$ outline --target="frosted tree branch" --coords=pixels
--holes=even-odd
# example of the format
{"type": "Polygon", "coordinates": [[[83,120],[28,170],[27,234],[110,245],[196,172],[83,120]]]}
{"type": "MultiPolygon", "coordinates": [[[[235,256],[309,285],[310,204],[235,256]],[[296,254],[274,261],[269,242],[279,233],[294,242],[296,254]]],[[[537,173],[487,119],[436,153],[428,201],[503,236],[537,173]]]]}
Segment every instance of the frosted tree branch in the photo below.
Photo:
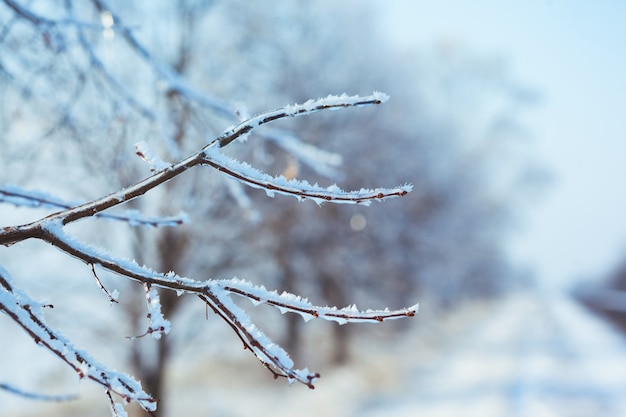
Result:
{"type": "Polygon", "coordinates": [[[274,177],[263,173],[246,164],[227,157],[216,149],[206,149],[204,163],[249,186],[265,190],[270,197],[277,193],[298,198],[300,200],[310,199],[321,205],[325,202],[331,202],[341,204],[359,204],[368,205],[374,200],[381,200],[405,195],[413,189],[410,185],[389,189],[380,188],[376,189],[365,189],[347,192],[334,185],[325,188],[317,185],[312,185],[305,181],[300,181],[293,179],[289,180],[283,176],[274,177]]]}
{"type": "MultiPolygon", "coordinates": [[[[142,284],[144,289],[147,307],[148,328],[146,333],[158,339],[169,331],[170,323],[163,315],[157,288],[196,295],[231,327],[244,344],[275,377],[285,377],[290,383],[296,381],[312,388],[319,375],[306,369],[296,369],[287,352],[273,342],[252,322],[247,313],[233,302],[232,295],[248,299],[255,305],[266,304],[284,313],[296,313],[306,320],[318,318],[339,323],[366,322],[376,323],[388,320],[415,316],[417,305],[402,310],[358,310],[354,305],[343,308],[315,306],[299,296],[271,291],[238,279],[223,280],[219,279],[197,280],[180,276],[173,272],[161,273],[83,242],[66,233],[63,226],[90,217],[112,218],[134,224],[169,225],[167,221],[144,218],[134,214],[112,215],[104,212],[139,197],[196,166],[209,166],[250,186],[263,189],[270,195],[274,193],[294,196],[301,200],[310,199],[320,204],[324,202],[362,204],[405,195],[412,189],[410,185],[393,188],[380,188],[346,192],[336,186],[322,187],[302,181],[270,176],[223,154],[221,149],[242,138],[258,127],[284,118],[308,115],[321,111],[380,104],[388,99],[384,93],[375,93],[369,96],[331,96],[266,112],[251,118],[228,130],[189,156],[171,164],[161,161],[149,152],[145,145],[139,145],[136,152],[155,169],[154,174],[134,184],[95,200],[77,205],[70,204],[47,194],[8,186],[0,188],[0,201],[21,206],[53,208],[61,210],[31,223],[3,228],[0,232],[0,244],[9,245],[29,239],[39,239],[90,266],[99,286],[112,302],[115,298],[104,287],[96,275],[96,266],[142,284]]],[[[0,268],[0,309],[20,325],[37,343],[57,356],[68,365],[82,378],[87,378],[103,386],[109,399],[112,415],[126,415],[122,405],[115,402],[111,394],[118,396],[125,402],[136,402],[148,412],[156,409],[156,400],[142,390],[139,383],[126,375],[111,371],[76,348],[63,336],[44,324],[41,306],[13,287],[6,271],[0,268]]]]}
{"type": "Polygon", "coordinates": [[[258,176],[254,171],[240,172],[242,165],[233,163],[223,165],[215,161],[219,159],[219,153],[211,148],[223,148],[242,136],[249,134],[252,130],[265,124],[285,118],[309,115],[320,111],[379,104],[387,100],[388,96],[383,93],[376,92],[369,96],[331,96],[317,100],[310,100],[303,104],[299,104],[260,114],[227,131],[188,157],[159,171],[153,175],[128,187],[95,200],[51,215],[39,221],[24,225],[9,228],[0,235],[0,244],[7,245],[26,238],[39,237],[42,221],[59,219],[65,225],[87,217],[95,216],[104,211],[138,197],[181,174],[194,166],[207,165],[223,171],[249,185],[265,189],[271,192],[275,191],[290,195],[338,203],[350,203],[354,204],[406,195],[411,189],[410,185],[389,189],[364,190],[356,192],[345,192],[334,186],[326,189],[312,186],[305,182],[295,181],[285,183],[281,177],[273,179],[258,176]]]}
{"type": "MultiPolygon", "coordinates": [[[[203,93],[189,84],[175,69],[160,60],[135,36],[133,31],[105,0],[91,0],[95,7],[101,13],[111,14],[113,25],[109,28],[119,34],[144,62],[148,64],[164,83],[168,92],[177,94],[190,102],[196,103],[230,120],[239,121],[247,117],[247,111],[220,98],[203,93]]],[[[35,13],[26,7],[13,0],[3,0],[17,15],[39,26],[52,27],[62,25],[72,25],[76,30],[79,43],[86,54],[93,68],[118,95],[141,115],[161,126],[161,130],[165,132],[163,120],[151,109],[142,103],[113,73],[98,56],[92,44],[87,38],[85,30],[103,31],[102,23],[81,22],[74,14],[71,1],[65,3],[70,18],[62,19],[52,19],[35,13]]],[[[305,143],[292,134],[275,129],[270,129],[258,135],[275,143],[315,170],[324,175],[330,176],[336,173],[334,168],[341,162],[341,157],[305,143]]]]}
{"type": "Polygon", "coordinates": [[[224,291],[241,296],[248,299],[255,305],[266,304],[276,308],[283,314],[289,312],[299,314],[306,321],[316,318],[321,318],[328,321],[334,321],[340,324],[345,324],[349,322],[366,322],[375,323],[395,319],[414,316],[418,309],[417,305],[405,309],[392,311],[388,310],[375,310],[359,311],[355,305],[340,309],[336,307],[321,307],[312,305],[308,300],[299,296],[285,292],[279,294],[275,291],[268,291],[262,286],[256,286],[246,281],[235,279],[223,281],[216,281],[214,285],[221,287],[224,291]]]}
{"type": "Polygon", "coordinates": [[[149,334],[156,339],[160,339],[162,334],[166,334],[169,333],[170,327],[170,322],[165,319],[161,311],[161,306],[159,296],[155,289],[152,288],[150,282],[143,282],[146,299],[148,313],[146,314],[149,321],[149,327],[145,334],[149,334]]]}
{"type": "Polygon", "coordinates": [[[124,374],[113,371],[91,358],[89,354],[78,349],[64,336],[49,327],[45,323],[41,304],[33,300],[25,293],[14,288],[11,284],[11,279],[7,271],[0,267],[0,310],[21,326],[36,343],[55,355],[73,369],[81,379],[87,378],[103,386],[106,390],[114,393],[122,398],[126,402],[136,402],[147,411],[155,411],[157,402],[148,394],[142,390],[139,382],[124,374]]]}
{"type": "Polygon", "coordinates": [[[330,95],[325,98],[314,100],[310,100],[302,104],[291,105],[250,118],[237,126],[227,131],[210,143],[205,147],[210,147],[214,146],[216,142],[222,148],[229,144],[236,139],[245,139],[247,134],[254,129],[258,127],[280,119],[307,115],[326,110],[334,110],[343,108],[364,106],[382,104],[388,100],[389,96],[380,92],[375,92],[369,96],[349,96],[345,94],[338,96],[330,95]]]}
{"type": "Polygon", "coordinates": [[[142,283],[146,292],[146,296],[150,326],[146,333],[156,338],[169,331],[169,322],[161,316],[158,298],[152,287],[156,286],[182,293],[194,294],[201,298],[212,310],[228,323],[242,341],[275,376],[283,376],[292,381],[298,381],[313,389],[313,383],[318,377],[306,370],[293,369],[293,362],[285,351],[266,337],[250,320],[247,314],[233,303],[228,294],[234,294],[248,299],[255,305],[266,304],[276,308],[283,313],[289,312],[299,314],[307,321],[314,318],[319,318],[344,324],[351,322],[367,322],[376,323],[389,320],[414,316],[417,311],[417,305],[402,310],[374,310],[360,311],[354,306],[339,309],[335,307],[320,307],[310,304],[307,300],[288,293],[279,294],[237,279],[199,281],[178,276],[174,273],[162,274],[129,260],[118,258],[100,249],[88,246],[65,233],[59,221],[48,225],[43,239],[70,255],[87,263],[98,264],[104,268],[142,283]]]}

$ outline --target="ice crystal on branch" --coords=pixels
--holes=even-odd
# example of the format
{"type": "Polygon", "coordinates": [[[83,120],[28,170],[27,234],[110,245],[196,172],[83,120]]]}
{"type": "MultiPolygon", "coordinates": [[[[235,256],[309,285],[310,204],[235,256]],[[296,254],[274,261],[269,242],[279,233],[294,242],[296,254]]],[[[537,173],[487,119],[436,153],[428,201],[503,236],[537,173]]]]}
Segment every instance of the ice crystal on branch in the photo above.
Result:
{"type": "Polygon", "coordinates": [[[332,202],[340,204],[359,204],[368,205],[374,200],[379,200],[406,195],[412,188],[411,184],[393,188],[364,189],[348,192],[342,190],[335,184],[325,188],[316,184],[312,185],[307,182],[294,179],[288,179],[283,176],[273,177],[258,170],[245,163],[240,162],[228,157],[215,148],[210,148],[205,151],[204,163],[249,186],[265,190],[269,197],[273,197],[275,193],[296,197],[300,200],[310,199],[320,205],[326,202],[332,202]]]}
{"type": "Polygon", "coordinates": [[[63,335],[46,325],[41,304],[35,301],[22,291],[13,287],[11,278],[6,270],[0,266],[0,310],[11,318],[26,331],[29,336],[39,345],[48,350],[73,369],[81,379],[87,378],[103,386],[106,390],[114,393],[122,398],[126,402],[136,402],[147,411],[152,411],[156,409],[156,401],[148,394],[141,389],[141,384],[125,374],[116,372],[92,359],[88,353],[78,349],[63,335]]]}
{"type": "Polygon", "coordinates": [[[162,334],[166,334],[169,333],[170,327],[170,322],[165,319],[161,311],[160,298],[158,292],[147,282],[143,283],[146,296],[147,307],[148,309],[147,317],[149,321],[149,327],[145,334],[151,334],[153,338],[160,339],[162,334]]]}

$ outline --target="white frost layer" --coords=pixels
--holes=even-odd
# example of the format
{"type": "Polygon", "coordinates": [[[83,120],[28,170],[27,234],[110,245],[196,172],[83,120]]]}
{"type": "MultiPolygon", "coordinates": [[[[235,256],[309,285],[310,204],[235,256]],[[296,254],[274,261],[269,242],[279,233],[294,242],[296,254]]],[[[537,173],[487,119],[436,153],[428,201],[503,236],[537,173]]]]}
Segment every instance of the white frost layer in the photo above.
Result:
{"type": "Polygon", "coordinates": [[[206,163],[249,186],[265,190],[268,196],[273,197],[275,193],[295,197],[300,200],[310,199],[320,205],[326,202],[331,202],[341,204],[358,204],[369,205],[372,200],[382,200],[406,194],[412,190],[412,185],[409,184],[394,188],[361,189],[357,191],[344,191],[335,184],[328,187],[323,187],[316,184],[311,184],[304,180],[288,179],[281,175],[275,177],[262,172],[248,164],[229,157],[216,148],[208,148],[204,151],[206,163]]]}
{"type": "Polygon", "coordinates": [[[169,168],[172,164],[164,161],[153,152],[145,141],[141,141],[135,144],[136,153],[146,162],[150,165],[150,170],[154,172],[155,171],[160,171],[164,169],[169,168]]]}
{"type": "Polygon", "coordinates": [[[0,284],[0,307],[22,326],[39,345],[59,356],[75,370],[81,378],[89,378],[121,396],[128,401],[136,401],[145,409],[153,412],[156,408],[156,403],[147,393],[142,390],[140,383],[128,375],[113,371],[96,361],[86,352],[77,348],[63,335],[48,327],[45,322],[42,305],[29,297],[26,293],[12,287],[10,275],[4,268],[0,266],[0,276],[5,280],[9,287],[0,284]]]}
{"type": "Polygon", "coordinates": [[[255,305],[265,304],[275,307],[283,314],[287,312],[298,314],[306,321],[316,318],[332,321],[342,324],[358,322],[378,322],[412,316],[418,312],[418,305],[399,310],[374,310],[370,309],[363,311],[359,310],[354,304],[344,308],[315,306],[306,299],[294,294],[286,292],[269,291],[263,286],[257,286],[247,281],[234,278],[234,279],[214,281],[216,285],[231,293],[247,298],[255,305]]]}

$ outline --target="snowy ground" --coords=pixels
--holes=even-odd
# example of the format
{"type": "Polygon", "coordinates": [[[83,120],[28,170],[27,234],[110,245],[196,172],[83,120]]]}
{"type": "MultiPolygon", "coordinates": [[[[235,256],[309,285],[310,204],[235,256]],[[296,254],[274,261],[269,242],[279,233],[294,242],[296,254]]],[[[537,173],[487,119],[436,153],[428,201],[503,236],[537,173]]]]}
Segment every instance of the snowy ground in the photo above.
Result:
{"type": "MultiPolygon", "coordinates": [[[[204,416],[327,416],[377,417],[382,416],[421,416],[430,417],[453,416],[611,416],[626,415],[626,342],[607,325],[565,297],[519,294],[494,302],[469,305],[446,317],[429,314],[426,310],[410,328],[410,336],[396,340],[389,336],[359,344],[353,364],[336,369],[322,369],[324,375],[313,392],[301,386],[289,386],[283,381],[275,381],[248,355],[233,349],[222,362],[195,362],[193,358],[181,358],[181,367],[172,373],[177,390],[168,407],[169,415],[204,416]]],[[[107,415],[100,392],[96,389],[79,403],[45,406],[46,414],[85,415],[107,415]]],[[[35,415],[45,409],[26,402],[22,404],[30,410],[22,416],[35,415]]],[[[1,394],[0,405],[7,394],[1,394]]]]}
{"type": "Polygon", "coordinates": [[[364,404],[355,415],[364,416],[461,416],[611,416],[626,415],[626,353],[624,341],[609,328],[568,299],[560,297],[545,298],[523,295],[500,301],[480,322],[466,323],[461,331],[451,337],[450,344],[428,363],[418,360],[411,363],[404,389],[395,395],[379,398],[364,404]]]}

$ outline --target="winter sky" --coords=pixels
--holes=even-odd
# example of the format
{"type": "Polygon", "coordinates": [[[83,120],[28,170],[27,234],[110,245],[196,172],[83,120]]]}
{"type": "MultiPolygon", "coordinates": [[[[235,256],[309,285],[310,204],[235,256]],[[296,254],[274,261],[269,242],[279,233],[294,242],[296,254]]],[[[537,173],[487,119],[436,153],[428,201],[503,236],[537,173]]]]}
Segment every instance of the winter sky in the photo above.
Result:
{"type": "Polygon", "coordinates": [[[511,247],[516,259],[529,265],[546,288],[559,288],[581,279],[600,278],[626,255],[626,106],[626,2],[618,0],[589,1],[579,0],[531,0],[516,2],[489,0],[460,1],[392,0],[383,3],[390,33],[396,42],[418,47],[428,47],[441,40],[459,42],[469,50],[502,56],[507,62],[516,79],[538,92],[541,99],[524,120],[530,132],[532,152],[551,172],[555,180],[542,197],[524,213],[524,225],[511,247]]]}

